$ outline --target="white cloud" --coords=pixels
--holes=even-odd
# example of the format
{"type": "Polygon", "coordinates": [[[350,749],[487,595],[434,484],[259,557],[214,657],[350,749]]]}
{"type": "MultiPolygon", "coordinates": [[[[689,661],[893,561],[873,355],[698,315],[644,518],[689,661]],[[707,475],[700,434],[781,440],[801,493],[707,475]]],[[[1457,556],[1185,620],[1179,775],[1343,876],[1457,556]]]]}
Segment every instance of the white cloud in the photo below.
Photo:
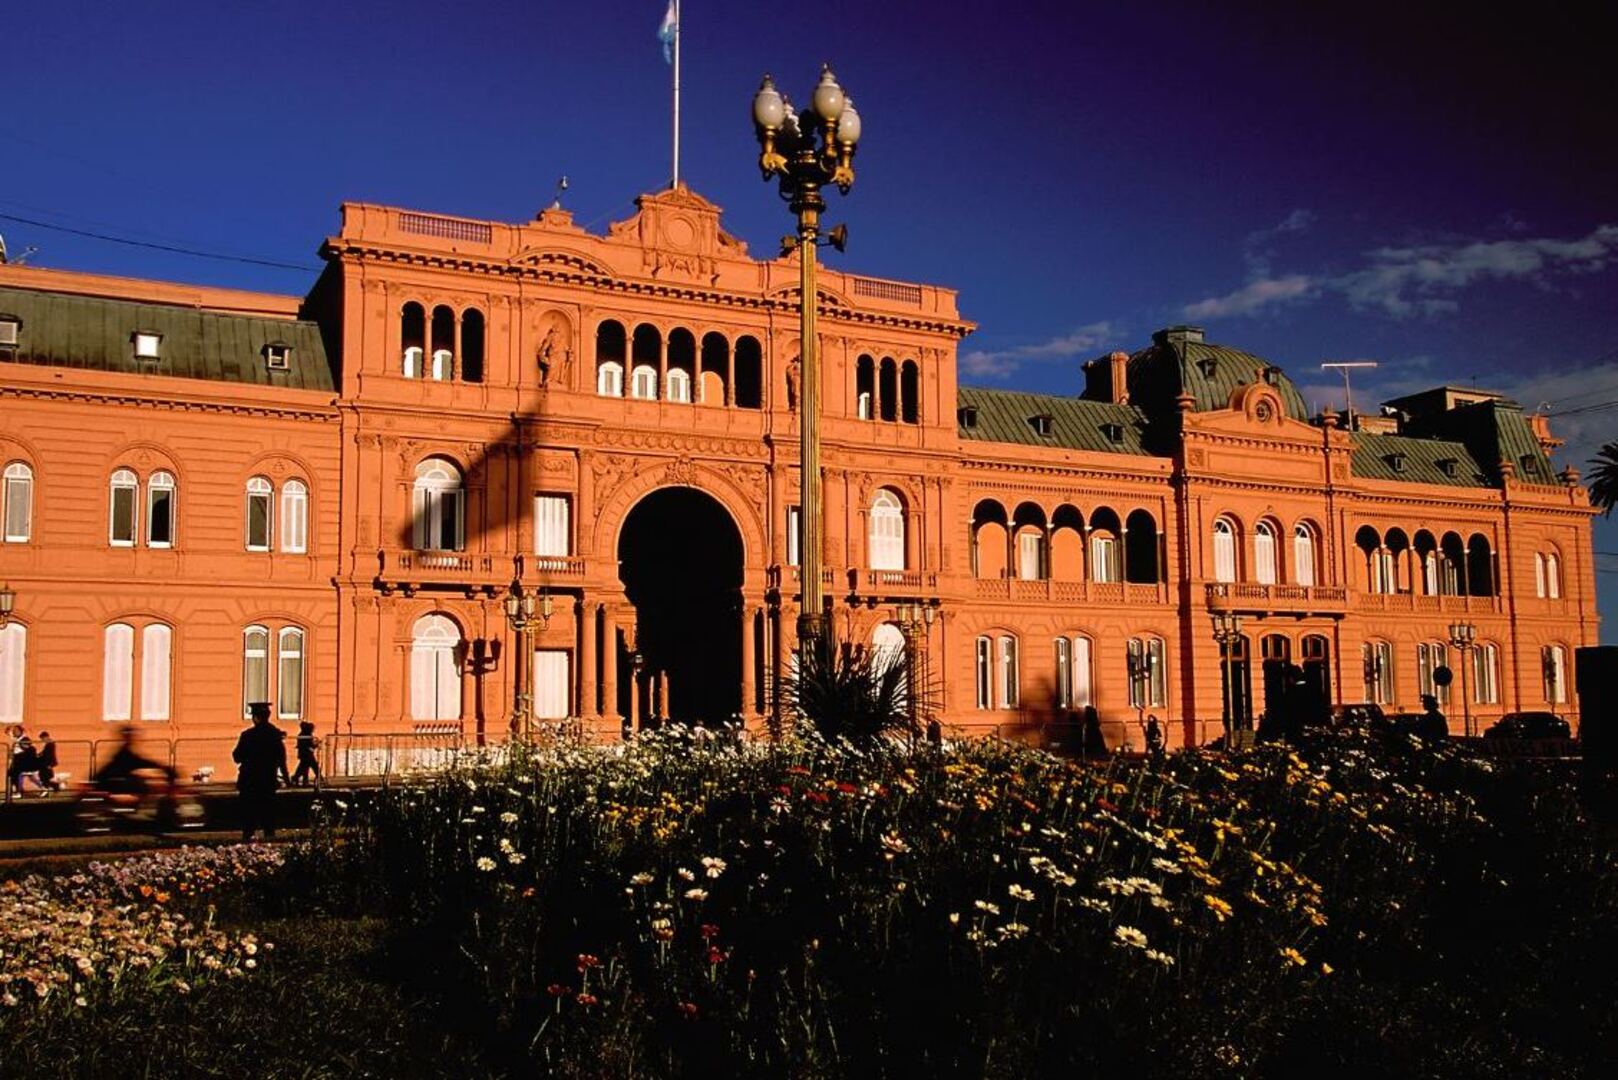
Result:
{"type": "Polygon", "coordinates": [[[1122,331],[1110,321],[1099,321],[1078,328],[1072,332],[1040,343],[995,350],[973,350],[960,355],[959,368],[969,376],[1001,379],[1009,377],[1025,362],[1069,359],[1095,351],[1119,339],[1122,331]]]}
{"type": "Polygon", "coordinates": [[[1310,210],[1299,208],[1293,210],[1276,225],[1249,234],[1243,244],[1243,258],[1247,264],[1250,277],[1256,279],[1269,277],[1271,265],[1276,254],[1274,242],[1288,235],[1309,231],[1316,219],[1316,215],[1310,210]]]}
{"type": "Polygon", "coordinates": [[[1221,297],[1212,297],[1186,306],[1183,310],[1186,318],[1201,319],[1248,315],[1274,304],[1298,299],[1309,295],[1314,287],[1313,281],[1305,275],[1293,275],[1282,278],[1261,278],[1221,297]]]}

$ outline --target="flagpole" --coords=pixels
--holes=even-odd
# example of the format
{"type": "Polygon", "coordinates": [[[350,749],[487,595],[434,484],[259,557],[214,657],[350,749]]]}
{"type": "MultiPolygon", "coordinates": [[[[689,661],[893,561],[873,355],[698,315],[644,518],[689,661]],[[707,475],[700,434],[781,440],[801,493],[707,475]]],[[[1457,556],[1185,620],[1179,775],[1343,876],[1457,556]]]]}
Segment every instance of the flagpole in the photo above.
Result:
{"type": "Polygon", "coordinates": [[[673,32],[673,123],[672,178],[671,187],[678,187],[680,178],[680,121],[681,57],[680,50],[681,28],[680,0],[672,0],[675,16],[673,32]]]}

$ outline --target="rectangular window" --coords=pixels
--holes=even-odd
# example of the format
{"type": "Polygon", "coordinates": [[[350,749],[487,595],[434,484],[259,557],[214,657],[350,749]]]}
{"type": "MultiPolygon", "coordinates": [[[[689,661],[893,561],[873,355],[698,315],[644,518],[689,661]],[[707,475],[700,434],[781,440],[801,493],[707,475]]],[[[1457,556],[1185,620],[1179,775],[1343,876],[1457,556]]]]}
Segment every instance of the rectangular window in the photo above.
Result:
{"type": "Polygon", "coordinates": [[[266,551],[270,550],[271,512],[271,494],[267,491],[253,491],[248,494],[247,517],[247,549],[251,551],[266,551]]]}
{"type": "Polygon", "coordinates": [[[1091,538],[1091,580],[1096,583],[1115,583],[1120,578],[1116,542],[1113,537],[1096,535],[1091,538]]]}
{"type": "Polygon", "coordinates": [[[1163,707],[1166,702],[1166,644],[1160,639],[1149,639],[1147,646],[1148,672],[1149,707],[1163,707]]]}
{"type": "Polygon", "coordinates": [[[570,655],[568,650],[552,649],[539,649],[534,652],[534,718],[542,720],[564,720],[570,715],[569,705],[571,698],[570,655]]]}
{"type": "Polygon", "coordinates": [[[1365,694],[1367,701],[1380,705],[1391,704],[1394,698],[1394,679],[1392,645],[1385,642],[1367,642],[1362,648],[1365,694]]]}
{"type": "Polygon", "coordinates": [[[301,630],[289,628],[280,631],[278,642],[277,694],[278,718],[285,720],[300,720],[303,714],[304,662],[303,650],[304,636],[301,630]]]}
{"type": "Polygon", "coordinates": [[[1072,662],[1073,677],[1071,702],[1074,707],[1084,707],[1093,703],[1092,692],[1092,676],[1091,643],[1087,637],[1075,637],[1073,641],[1072,662]]]}
{"type": "Polygon", "coordinates": [[[1542,651],[1542,662],[1544,670],[1545,700],[1552,704],[1562,704],[1566,702],[1565,672],[1565,652],[1560,646],[1547,646],[1542,651]]]}
{"type": "Polygon", "coordinates": [[[103,719],[109,721],[129,721],[132,714],[134,633],[129,625],[118,623],[107,627],[104,634],[103,719]]]}
{"type": "Polygon", "coordinates": [[[111,490],[111,505],[110,509],[111,523],[110,543],[115,546],[134,546],[136,533],[136,488],[132,486],[114,485],[111,490]]]}
{"type": "Polygon", "coordinates": [[[155,548],[166,548],[172,546],[174,534],[173,522],[174,490],[168,487],[159,487],[154,485],[149,487],[149,497],[147,523],[148,545],[155,548]]]}
{"type": "Polygon", "coordinates": [[[134,355],[137,359],[148,360],[155,360],[159,358],[159,351],[162,334],[150,332],[137,332],[133,335],[134,355]]]}
{"type": "Polygon", "coordinates": [[[1162,707],[1166,700],[1165,646],[1161,639],[1154,638],[1142,639],[1137,638],[1129,640],[1127,655],[1130,705],[1135,708],[1162,707]]]}
{"type": "Polygon", "coordinates": [[[1491,644],[1484,644],[1473,649],[1472,654],[1474,670],[1474,700],[1480,704],[1498,704],[1498,654],[1495,646],[1491,644]]]}
{"type": "Polygon", "coordinates": [[[799,506],[789,506],[787,510],[786,537],[786,559],[789,566],[801,566],[801,548],[802,518],[799,506]]]}
{"type": "Polygon", "coordinates": [[[6,542],[28,542],[31,534],[31,505],[32,479],[26,476],[9,476],[5,479],[3,496],[4,508],[4,538],[6,542]]]}
{"type": "MultiPolygon", "coordinates": [[[[568,496],[540,494],[534,497],[534,512],[535,554],[539,556],[564,557],[571,554],[570,503],[568,496]]],[[[541,560],[540,567],[546,566],[541,560]]]]}
{"type": "Polygon", "coordinates": [[[1439,686],[1435,676],[1438,668],[1446,666],[1447,647],[1439,643],[1418,643],[1418,681],[1420,694],[1433,696],[1446,705],[1450,697],[1448,686],[1439,686]]]}
{"type": "Polygon", "coordinates": [[[976,640],[976,708],[984,710],[990,709],[992,704],[991,692],[993,673],[992,644],[989,638],[981,637],[976,640]]]}
{"type": "Polygon", "coordinates": [[[1073,699],[1072,687],[1071,644],[1068,639],[1059,638],[1055,640],[1056,678],[1056,702],[1059,708],[1071,708],[1073,699]]]}
{"type": "Polygon", "coordinates": [[[1000,675],[998,688],[999,707],[1003,709],[1018,708],[1020,701],[1020,684],[1016,643],[1016,639],[1008,636],[1004,636],[999,639],[999,661],[1000,675]]]}
{"type": "Polygon", "coordinates": [[[281,539],[282,551],[290,553],[305,553],[307,549],[308,511],[308,498],[307,489],[301,481],[293,480],[287,483],[283,490],[282,501],[281,526],[282,530],[281,539]]]}
{"type": "Polygon", "coordinates": [[[1018,536],[1018,577],[1023,580],[1038,580],[1043,576],[1041,572],[1041,536],[1037,531],[1023,531],[1018,536]]]}
{"type": "Polygon", "coordinates": [[[153,623],[146,626],[142,632],[141,655],[141,668],[140,719],[147,721],[166,721],[170,718],[171,652],[172,631],[167,625],[153,623]]]}
{"type": "Polygon", "coordinates": [[[25,667],[26,663],[26,628],[21,622],[13,621],[4,627],[0,627],[0,723],[20,723],[23,716],[25,667]]]}

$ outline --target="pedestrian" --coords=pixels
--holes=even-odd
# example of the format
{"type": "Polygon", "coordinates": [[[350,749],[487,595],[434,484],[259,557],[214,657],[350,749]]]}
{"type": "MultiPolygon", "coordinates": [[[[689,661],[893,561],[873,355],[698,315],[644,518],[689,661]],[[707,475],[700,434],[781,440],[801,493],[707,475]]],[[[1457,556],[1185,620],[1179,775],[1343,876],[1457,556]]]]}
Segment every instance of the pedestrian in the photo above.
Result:
{"type": "Polygon", "coordinates": [[[1094,757],[1103,757],[1108,754],[1097,708],[1093,704],[1085,706],[1082,736],[1083,756],[1087,758],[1094,757]]]}
{"type": "Polygon", "coordinates": [[[12,726],[10,731],[11,753],[7,771],[7,783],[20,795],[25,794],[24,775],[37,773],[37,751],[31,739],[27,735],[21,724],[12,726]]]}
{"type": "Polygon", "coordinates": [[[1156,762],[1162,758],[1164,750],[1164,735],[1158,718],[1153,714],[1148,716],[1145,732],[1145,739],[1148,756],[1156,762]]]}
{"type": "Polygon", "coordinates": [[[275,831],[274,811],[277,786],[288,781],[285,733],[270,723],[270,706],[268,702],[251,702],[249,708],[252,724],[240,734],[232,756],[238,767],[238,787],[243,841],[251,840],[254,832],[261,830],[265,839],[273,839],[275,831]]]}
{"type": "Polygon", "coordinates": [[[61,784],[55,778],[55,772],[58,765],[58,754],[56,744],[47,731],[41,731],[39,735],[40,743],[37,753],[36,770],[39,781],[43,789],[41,793],[43,795],[50,791],[60,790],[61,784]]]}
{"type": "Polygon", "coordinates": [[[1423,739],[1434,740],[1446,740],[1449,734],[1446,716],[1439,710],[1439,701],[1434,695],[1428,694],[1421,697],[1421,701],[1424,711],[1418,723],[1416,734],[1423,739]]]}
{"type": "Polygon", "coordinates": [[[308,786],[312,774],[314,783],[318,786],[321,778],[321,771],[317,754],[321,741],[315,736],[315,724],[311,721],[301,721],[295,742],[297,767],[290,781],[295,786],[308,786]]]}

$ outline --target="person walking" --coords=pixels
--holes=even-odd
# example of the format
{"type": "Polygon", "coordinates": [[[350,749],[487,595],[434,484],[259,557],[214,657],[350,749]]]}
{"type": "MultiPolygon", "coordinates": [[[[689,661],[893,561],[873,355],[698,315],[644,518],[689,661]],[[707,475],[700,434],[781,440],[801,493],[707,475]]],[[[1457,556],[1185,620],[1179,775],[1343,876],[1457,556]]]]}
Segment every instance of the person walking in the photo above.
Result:
{"type": "Polygon", "coordinates": [[[37,773],[38,757],[36,748],[21,725],[16,725],[10,730],[11,746],[11,754],[7,770],[7,782],[19,796],[26,794],[23,776],[37,773]]]}
{"type": "Polygon", "coordinates": [[[1154,762],[1160,762],[1164,753],[1164,735],[1158,718],[1153,714],[1148,716],[1145,732],[1145,740],[1148,757],[1154,762]]]}
{"type": "Polygon", "coordinates": [[[270,705],[266,702],[251,702],[249,708],[252,724],[240,734],[232,756],[238,767],[238,787],[243,841],[251,840],[255,831],[262,831],[264,839],[273,839],[275,832],[275,794],[278,786],[288,780],[285,733],[270,723],[270,705]]]}
{"type": "Polygon", "coordinates": [[[295,743],[297,766],[290,783],[295,786],[306,786],[310,783],[311,773],[314,783],[318,786],[321,779],[321,771],[317,754],[321,742],[315,734],[315,724],[311,721],[301,721],[295,743]]]}
{"type": "Polygon", "coordinates": [[[54,741],[46,730],[39,733],[40,744],[37,751],[36,762],[36,773],[42,788],[41,795],[60,790],[61,784],[55,778],[55,772],[58,765],[58,751],[54,741]]]}

